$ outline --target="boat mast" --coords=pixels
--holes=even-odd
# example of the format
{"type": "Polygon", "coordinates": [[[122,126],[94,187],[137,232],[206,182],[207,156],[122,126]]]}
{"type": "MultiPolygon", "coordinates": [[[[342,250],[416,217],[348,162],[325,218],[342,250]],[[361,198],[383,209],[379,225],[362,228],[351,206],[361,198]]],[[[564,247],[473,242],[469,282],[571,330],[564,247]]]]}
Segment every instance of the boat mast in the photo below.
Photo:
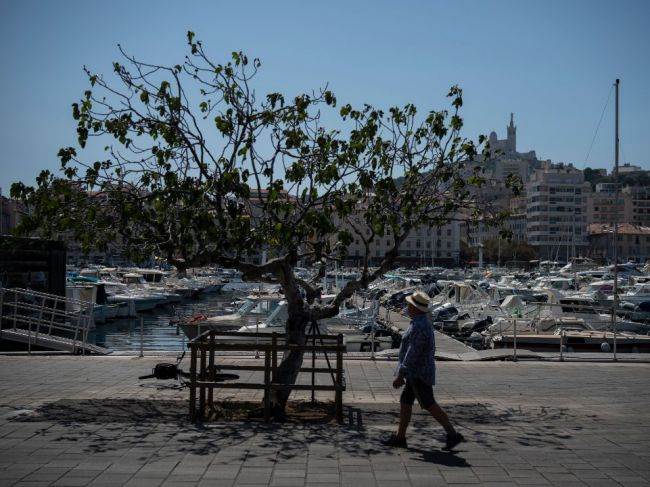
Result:
{"type": "Polygon", "coordinates": [[[616,78],[615,87],[615,158],[614,173],[615,193],[613,230],[614,238],[614,247],[613,251],[614,265],[613,307],[612,314],[612,326],[614,334],[614,346],[613,350],[614,356],[614,360],[616,360],[616,314],[618,306],[618,211],[619,189],[619,86],[620,80],[616,78]]]}

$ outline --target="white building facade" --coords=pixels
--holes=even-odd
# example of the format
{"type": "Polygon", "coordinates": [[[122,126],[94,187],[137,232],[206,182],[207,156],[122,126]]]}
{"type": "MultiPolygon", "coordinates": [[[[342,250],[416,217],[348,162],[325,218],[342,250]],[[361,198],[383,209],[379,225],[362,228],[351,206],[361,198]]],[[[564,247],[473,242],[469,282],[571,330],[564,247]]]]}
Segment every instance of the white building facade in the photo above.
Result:
{"type": "Polygon", "coordinates": [[[585,255],[588,243],[586,230],[587,220],[586,209],[587,197],[590,192],[590,184],[584,180],[584,173],[569,164],[552,164],[548,161],[532,174],[526,186],[527,192],[526,214],[527,220],[527,237],[529,244],[533,246],[542,260],[567,261],[573,256],[585,255]]]}

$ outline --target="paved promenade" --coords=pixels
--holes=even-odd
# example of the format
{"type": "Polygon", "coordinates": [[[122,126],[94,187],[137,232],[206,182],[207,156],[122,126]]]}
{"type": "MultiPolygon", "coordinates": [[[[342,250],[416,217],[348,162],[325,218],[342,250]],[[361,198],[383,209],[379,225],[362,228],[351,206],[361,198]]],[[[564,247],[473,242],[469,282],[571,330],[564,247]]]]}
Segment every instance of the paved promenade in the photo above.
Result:
{"type": "MultiPolygon", "coordinates": [[[[0,355],[0,486],[8,486],[254,486],[380,486],[490,485],[499,486],[549,485],[622,486],[648,485],[650,481],[650,365],[644,363],[520,362],[438,362],[437,398],[467,439],[453,454],[442,450],[443,431],[416,408],[406,450],[385,448],[380,441],[396,428],[399,391],[390,388],[395,361],[346,360],[345,425],[298,422],[293,418],[282,424],[227,420],[194,425],[187,420],[187,389],[178,388],[176,381],[139,381],[137,376],[147,374],[157,362],[170,361],[170,357],[87,357],[59,355],[27,356],[0,355]]],[[[262,400],[258,391],[229,390],[217,396],[234,400],[262,400]]],[[[229,358],[237,364],[255,359],[229,358]]],[[[252,374],[240,378],[252,381],[252,374]]]]}

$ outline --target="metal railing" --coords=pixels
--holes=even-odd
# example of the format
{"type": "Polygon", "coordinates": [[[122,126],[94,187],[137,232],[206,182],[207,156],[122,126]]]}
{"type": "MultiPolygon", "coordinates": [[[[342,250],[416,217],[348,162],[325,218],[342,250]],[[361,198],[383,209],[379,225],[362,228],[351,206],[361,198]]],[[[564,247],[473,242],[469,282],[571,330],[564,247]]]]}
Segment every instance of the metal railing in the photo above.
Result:
{"type": "Polygon", "coordinates": [[[84,355],[88,347],[88,335],[92,324],[94,303],[76,300],[57,295],[48,294],[28,289],[14,288],[1,288],[0,293],[0,332],[4,338],[27,343],[30,354],[34,345],[45,345],[63,350],[80,351],[84,355]]]}

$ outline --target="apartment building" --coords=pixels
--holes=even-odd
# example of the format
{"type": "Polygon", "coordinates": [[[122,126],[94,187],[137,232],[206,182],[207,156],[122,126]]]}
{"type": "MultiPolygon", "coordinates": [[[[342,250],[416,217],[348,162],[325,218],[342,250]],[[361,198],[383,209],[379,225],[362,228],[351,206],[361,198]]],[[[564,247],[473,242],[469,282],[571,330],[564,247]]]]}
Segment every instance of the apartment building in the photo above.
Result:
{"type": "MultiPolygon", "coordinates": [[[[617,255],[619,262],[633,261],[640,263],[644,263],[650,259],[650,227],[626,223],[622,223],[617,226],[617,255]]],[[[614,258],[614,228],[613,224],[603,223],[593,223],[588,226],[589,256],[594,259],[605,262],[613,262],[614,258]]]]}
{"type": "Polygon", "coordinates": [[[598,223],[611,224],[617,219],[618,222],[632,222],[632,197],[629,192],[619,191],[617,203],[615,202],[616,194],[616,183],[601,183],[595,185],[595,190],[586,196],[586,212],[588,224],[598,223]]]}
{"type": "Polygon", "coordinates": [[[526,207],[527,225],[526,229],[529,244],[533,246],[542,260],[551,260],[566,261],[572,256],[585,255],[587,248],[587,231],[586,199],[591,190],[589,182],[585,182],[583,172],[568,164],[556,164],[546,161],[541,168],[534,171],[526,185],[527,197],[526,207]]]}

